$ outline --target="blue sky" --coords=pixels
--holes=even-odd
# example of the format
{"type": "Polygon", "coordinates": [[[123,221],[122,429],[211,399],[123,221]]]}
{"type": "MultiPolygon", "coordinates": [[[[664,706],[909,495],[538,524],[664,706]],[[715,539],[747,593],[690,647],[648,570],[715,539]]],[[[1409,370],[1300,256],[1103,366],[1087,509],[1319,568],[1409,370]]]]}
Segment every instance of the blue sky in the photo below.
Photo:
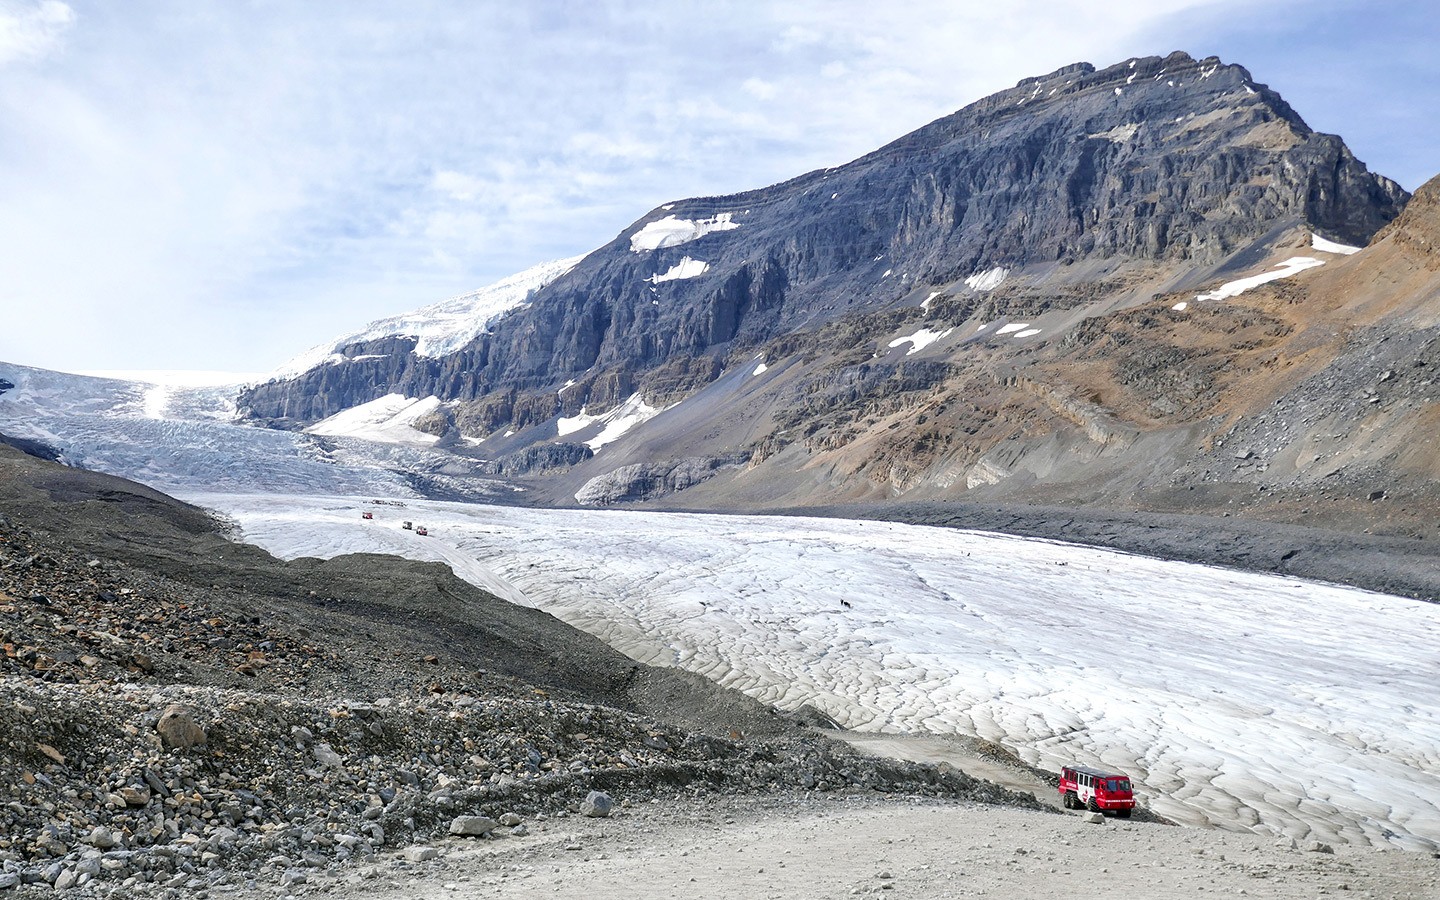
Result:
{"type": "Polygon", "coordinates": [[[1440,171],[1440,79],[1434,54],[1440,30],[1422,2],[1168,0],[1099,2],[798,0],[794,2],[443,2],[347,3],[0,0],[0,360],[59,369],[217,369],[264,372],[310,346],[370,321],[480,287],[535,263],[593,250],[648,210],[671,199],[757,187],[853,158],[1017,80],[1081,60],[1101,66],[1178,49],[1241,64],[1283,95],[1315,129],[1341,134],[1361,160],[1411,189],[1440,171]]]}

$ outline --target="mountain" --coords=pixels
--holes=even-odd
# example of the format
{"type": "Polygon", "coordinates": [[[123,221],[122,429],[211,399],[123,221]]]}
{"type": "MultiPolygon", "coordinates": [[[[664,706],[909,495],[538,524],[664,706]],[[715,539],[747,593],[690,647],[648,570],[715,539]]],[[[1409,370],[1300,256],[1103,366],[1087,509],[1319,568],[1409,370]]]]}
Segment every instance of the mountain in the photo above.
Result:
{"type": "MultiPolygon", "coordinates": [[[[253,422],[297,430],[370,402],[436,401],[417,425],[453,452],[479,458],[490,473],[519,478],[550,502],[614,503],[660,499],[688,505],[759,506],[957,496],[1214,508],[1235,500],[1212,485],[1234,479],[1217,468],[1240,394],[1256,346],[1280,352],[1296,316],[1235,320],[1238,299],[1273,275],[1281,285],[1307,284],[1329,270],[1367,265],[1352,253],[1398,217],[1409,195],[1356,160],[1338,137],[1313,132],[1285,101],[1238,66],[1176,53],[1108,67],[1070,66],[980,101],[850,163],[748,193],[666,203],[578,262],[552,265],[523,300],[449,341],[399,323],[355,333],[325,350],[329,361],[246,389],[238,405],[253,422]],[[1176,478],[1196,465],[1195,484],[1176,478]]],[[[1305,349],[1307,366],[1321,366],[1338,347],[1305,349]]]]}

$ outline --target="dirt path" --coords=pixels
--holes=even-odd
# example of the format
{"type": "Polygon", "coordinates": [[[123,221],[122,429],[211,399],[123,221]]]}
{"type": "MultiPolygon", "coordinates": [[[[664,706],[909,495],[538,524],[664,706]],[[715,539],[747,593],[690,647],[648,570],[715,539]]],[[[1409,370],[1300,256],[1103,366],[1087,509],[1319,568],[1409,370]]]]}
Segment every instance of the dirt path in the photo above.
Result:
{"type": "Polygon", "coordinates": [[[1056,788],[1027,768],[1004,763],[985,753],[984,749],[963,738],[934,735],[891,735],[828,730],[823,733],[830,737],[842,740],[865,754],[933,764],[948,763],[968,775],[995,783],[1013,791],[1032,794],[1039,800],[1058,809],[1063,809],[1056,788]]]}
{"type": "Polygon", "coordinates": [[[594,900],[673,900],[678,897],[753,898],[825,898],[867,895],[915,898],[1001,897],[1052,900],[1081,896],[1163,900],[1241,895],[1312,900],[1320,894],[1377,898],[1440,898],[1440,860],[1414,852],[1337,849],[1334,855],[1297,849],[1252,835],[1110,820],[1097,826],[1073,815],[869,796],[845,799],[809,798],[802,800],[705,799],[618,809],[613,819],[562,818],[530,823],[530,835],[480,840],[451,839],[435,845],[441,858],[416,864],[389,859],[330,891],[343,900],[453,898],[585,897],[594,900]]]}

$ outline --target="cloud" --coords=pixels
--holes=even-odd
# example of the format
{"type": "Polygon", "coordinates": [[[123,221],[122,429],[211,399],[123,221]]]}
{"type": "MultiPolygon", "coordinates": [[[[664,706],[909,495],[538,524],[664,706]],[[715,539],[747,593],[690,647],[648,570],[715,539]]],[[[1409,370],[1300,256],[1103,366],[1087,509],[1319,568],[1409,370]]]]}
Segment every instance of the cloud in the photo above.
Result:
{"type": "Polygon", "coordinates": [[[773,99],[777,93],[776,85],[762,79],[753,77],[745,80],[741,86],[744,92],[762,101],[773,99]]]}
{"type": "Polygon", "coordinates": [[[64,36],[76,20],[75,12],[66,4],[57,0],[43,0],[39,4],[23,3],[7,3],[0,7],[0,64],[42,58],[52,53],[59,47],[64,36]]]}
{"type": "Polygon", "coordinates": [[[482,190],[484,182],[479,179],[457,172],[449,170],[442,170],[435,173],[431,185],[434,189],[455,200],[466,201],[473,200],[482,190]]]}

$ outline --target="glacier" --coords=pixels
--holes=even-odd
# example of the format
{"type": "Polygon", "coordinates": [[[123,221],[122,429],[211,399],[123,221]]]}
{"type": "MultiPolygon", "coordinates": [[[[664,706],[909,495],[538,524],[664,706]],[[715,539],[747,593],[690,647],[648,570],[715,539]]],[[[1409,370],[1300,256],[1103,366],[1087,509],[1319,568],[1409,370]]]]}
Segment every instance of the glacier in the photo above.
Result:
{"type": "Polygon", "coordinates": [[[157,407],[145,383],[83,377],[0,364],[0,376],[16,385],[0,394],[0,432],[52,443],[67,462],[135,479],[228,516],[247,539],[283,557],[379,552],[448,563],[458,575],[512,602],[543,609],[647,663],[684,667],[783,708],[815,707],[846,727],[869,732],[967,734],[1001,743],[1032,763],[1052,770],[1068,760],[1123,769],[1134,777],[1143,803],[1176,822],[1354,844],[1440,850],[1440,705],[1431,678],[1440,667],[1440,606],[1343,587],[1148,558],[1061,543],[950,529],[834,519],[538,509],[424,499],[439,492],[509,500],[514,488],[466,472],[467,460],[429,448],[247,427],[228,420],[224,389],[176,389],[157,407]],[[429,538],[406,531],[383,510],[363,521],[367,498],[405,499],[404,517],[429,526],[429,538]]]}

